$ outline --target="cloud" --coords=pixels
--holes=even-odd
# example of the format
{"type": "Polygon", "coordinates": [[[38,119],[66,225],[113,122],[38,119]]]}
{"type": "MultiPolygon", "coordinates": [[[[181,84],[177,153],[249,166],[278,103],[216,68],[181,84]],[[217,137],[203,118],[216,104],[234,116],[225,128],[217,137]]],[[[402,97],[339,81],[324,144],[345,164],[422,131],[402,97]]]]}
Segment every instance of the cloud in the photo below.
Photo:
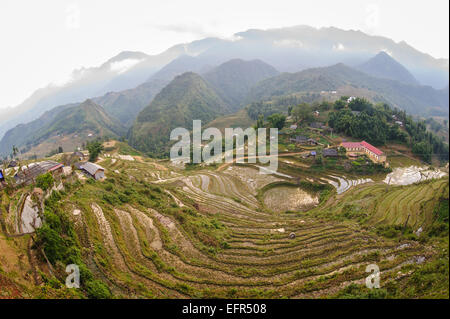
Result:
{"type": "Polygon", "coordinates": [[[336,43],[338,44],[333,45],[333,50],[336,51],[343,51],[345,50],[345,46],[341,43],[336,43]]]}
{"type": "Polygon", "coordinates": [[[191,34],[196,36],[203,37],[217,36],[217,34],[213,32],[210,31],[202,25],[193,23],[188,23],[190,24],[181,24],[159,25],[153,25],[154,28],[160,31],[164,31],[169,32],[191,34]]]}
{"type": "Polygon", "coordinates": [[[232,35],[227,37],[223,37],[224,40],[227,40],[233,42],[239,41],[243,39],[243,37],[235,34],[232,35]]]}
{"type": "Polygon", "coordinates": [[[388,55],[392,57],[393,55],[391,51],[386,48],[384,48],[380,50],[383,51],[388,54],[388,55]]]}
{"type": "Polygon", "coordinates": [[[110,65],[110,70],[119,74],[123,73],[142,61],[142,59],[124,59],[124,60],[113,62],[110,65]]]}
{"type": "Polygon", "coordinates": [[[283,47],[296,48],[303,47],[303,45],[302,41],[295,39],[281,39],[283,40],[278,40],[274,41],[274,45],[276,46],[283,47]]]}

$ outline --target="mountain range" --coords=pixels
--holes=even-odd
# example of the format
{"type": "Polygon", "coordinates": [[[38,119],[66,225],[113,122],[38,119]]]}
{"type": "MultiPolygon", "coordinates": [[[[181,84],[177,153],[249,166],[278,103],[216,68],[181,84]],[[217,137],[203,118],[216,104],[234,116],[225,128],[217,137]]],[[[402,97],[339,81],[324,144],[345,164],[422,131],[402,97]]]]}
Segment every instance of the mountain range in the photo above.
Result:
{"type": "MultiPolygon", "coordinates": [[[[195,57],[189,70],[181,70],[202,73],[210,66],[215,66],[232,59],[238,58],[246,60],[260,59],[283,72],[297,72],[308,68],[323,67],[341,63],[354,67],[359,66],[381,51],[387,52],[402,65],[423,85],[429,85],[440,90],[448,85],[448,59],[436,59],[427,54],[418,51],[404,42],[396,42],[384,37],[368,35],[360,31],[338,29],[333,27],[325,28],[315,28],[307,26],[295,26],[283,28],[264,30],[253,29],[237,33],[230,39],[210,38],[176,45],[158,55],[150,55],[140,52],[124,51],[97,67],[76,69],[67,83],[49,86],[38,90],[22,103],[14,108],[0,109],[0,136],[15,125],[36,119],[46,111],[58,105],[78,102],[113,91],[119,91],[133,88],[143,83],[176,59],[183,56],[195,57]]],[[[165,70],[165,79],[170,81],[174,76],[182,73],[176,68],[172,75],[170,68],[165,70]]],[[[177,61],[181,64],[187,64],[188,57],[183,61],[177,61]]]]}
{"type": "Polygon", "coordinates": [[[406,68],[396,61],[385,52],[382,51],[366,62],[356,68],[369,75],[380,78],[384,78],[398,81],[407,84],[416,85],[420,85],[418,81],[414,77],[406,68]]]}
{"type": "Polygon", "coordinates": [[[384,78],[377,78],[340,63],[329,67],[308,69],[297,73],[284,73],[276,77],[265,80],[261,82],[252,89],[247,98],[248,103],[255,101],[267,99],[274,96],[279,96],[302,92],[306,92],[337,91],[338,95],[340,90],[347,93],[351,88],[356,95],[366,95],[375,102],[385,102],[404,110],[412,114],[431,115],[448,115],[448,92],[444,90],[436,90],[429,86],[423,86],[407,84],[397,81],[384,78]]]}
{"type": "MultiPolygon", "coordinates": [[[[204,74],[208,87],[213,90],[220,100],[231,112],[239,109],[239,105],[252,87],[257,82],[279,73],[273,67],[261,61],[245,61],[236,59],[227,62],[215,68],[208,68],[208,72],[204,74]]],[[[123,127],[130,128],[141,110],[150,104],[154,97],[170,82],[170,75],[162,76],[167,69],[172,69],[171,75],[176,75],[180,73],[185,73],[191,69],[192,64],[183,64],[179,61],[186,61],[186,57],[182,56],[170,64],[179,66],[177,68],[169,67],[154,75],[146,82],[132,89],[116,92],[110,92],[102,96],[90,99],[95,103],[101,106],[110,117],[116,119],[123,127]]],[[[55,118],[54,116],[69,106],[74,106],[79,104],[70,104],[57,107],[45,113],[38,119],[27,124],[22,124],[12,129],[5,135],[3,143],[0,141],[0,154],[7,154],[13,145],[22,147],[29,142],[28,135],[33,141],[34,132],[55,118]],[[15,136],[15,140],[10,137],[15,136]]]]}
{"type": "MultiPolygon", "coordinates": [[[[91,138],[104,137],[118,138],[126,133],[126,128],[116,119],[112,117],[99,105],[88,99],[84,102],[80,104],[70,104],[61,106],[51,111],[47,112],[38,119],[26,124],[21,124],[7,132],[0,142],[0,150],[10,150],[14,146],[19,147],[26,152],[52,138],[58,140],[62,145],[62,139],[71,140],[76,144],[80,145],[91,138]]],[[[46,154],[49,150],[48,149],[38,155],[46,154]]],[[[35,150],[31,153],[40,153],[35,150]]]]}
{"type": "Polygon", "coordinates": [[[39,142],[43,131],[57,133],[49,127],[63,111],[75,112],[85,98],[102,109],[95,108],[95,114],[109,120],[98,123],[108,128],[100,131],[122,136],[128,135],[134,147],[149,151],[159,147],[151,143],[162,142],[150,135],[147,143],[142,136],[158,129],[169,129],[176,125],[190,123],[197,115],[206,121],[212,121],[216,116],[236,113],[249,103],[292,94],[332,92],[343,95],[358,95],[366,97],[375,102],[385,102],[416,115],[434,115],[448,117],[448,60],[435,59],[414,49],[403,42],[397,43],[386,38],[370,36],[358,31],[345,31],[334,28],[317,29],[303,26],[266,30],[250,30],[236,34],[233,40],[209,38],[175,46],[158,55],[151,56],[143,53],[126,51],[119,54],[98,67],[78,70],[72,76],[72,80],[61,86],[51,86],[37,91],[22,104],[14,108],[0,111],[0,136],[5,135],[0,144],[0,154],[8,155],[13,144],[21,147],[39,142]]]}
{"type": "Polygon", "coordinates": [[[35,92],[21,104],[13,108],[0,109],[0,138],[9,129],[19,124],[29,122],[36,119],[47,111],[57,106],[72,103],[79,103],[89,98],[103,95],[109,92],[131,89],[145,82],[155,73],[168,63],[182,55],[196,55],[215,43],[215,39],[206,39],[186,44],[176,45],[157,55],[150,55],[140,52],[123,51],[99,66],[90,68],[83,68],[73,71],[67,83],[50,84],[46,87],[39,89],[35,92]]]}

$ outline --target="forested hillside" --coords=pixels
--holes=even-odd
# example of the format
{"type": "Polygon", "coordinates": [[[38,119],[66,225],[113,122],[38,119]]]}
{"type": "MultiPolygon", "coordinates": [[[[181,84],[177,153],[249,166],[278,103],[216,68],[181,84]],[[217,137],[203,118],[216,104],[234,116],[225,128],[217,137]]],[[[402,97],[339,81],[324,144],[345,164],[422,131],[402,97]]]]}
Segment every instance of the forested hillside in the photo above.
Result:
{"type": "Polygon", "coordinates": [[[217,117],[231,112],[231,109],[200,76],[194,73],[186,73],[177,77],[157,95],[153,101],[139,114],[129,134],[129,141],[132,146],[142,151],[148,152],[155,155],[167,154],[169,146],[169,139],[171,130],[177,127],[182,127],[187,129],[191,129],[193,120],[200,120],[205,124],[213,120],[217,117]]]}
{"type": "Polygon", "coordinates": [[[280,96],[295,93],[305,92],[338,91],[343,88],[349,86],[359,89],[364,89],[372,93],[374,102],[386,102],[401,109],[413,114],[420,114],[437,115],[448,114],[448,97],[445,93],[426,86],[409,85],[397,81],[372,77],[364,73],[351,68],[343,64],[339,64],[329,67],[309,69],[298,73],[287,73],[262,81],[252,89],[247,99],[247,102],[262,100],[270,98],[274,96],[280,96]]]}

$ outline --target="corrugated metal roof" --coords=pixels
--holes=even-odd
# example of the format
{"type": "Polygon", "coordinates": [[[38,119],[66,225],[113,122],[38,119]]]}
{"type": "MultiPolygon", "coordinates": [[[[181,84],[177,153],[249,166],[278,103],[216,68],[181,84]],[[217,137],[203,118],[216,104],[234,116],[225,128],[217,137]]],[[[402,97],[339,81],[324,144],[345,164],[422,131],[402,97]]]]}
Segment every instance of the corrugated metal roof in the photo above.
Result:
{"type": "Polygon", "coordinates": [[[361,143],[359,142],[343,142],[342,145],[344,148],[357,148],[362,147],[361,143]]]}
{"type": "Polygon", "coordinates": [[[86,163],[82,165],[82,169],[86,170],[89,174],[94,175],[99,170],[103,170],[104,172],[104,168],[94,163],[88,162],[86,162],[86,163]]]}
{"type": "Polygon", "coordinates": [[[337,156],[338,154],[337,150],[335,149],[324,149],[323,151],[323,155],[326,156],[337,156]]]}
{"type": "Polygon", "coordinates": [[[50,171],[48,172],[54,171],[62,167],[64,167],[64,166],[63,164],[59,164],[57,165],[56,165],[53,167],[47,170],[50,171]]]}
{"type": "Polygon", "coordinates": [[[363,141],[362,140],[361,145],[366,148],[370,151],[377,155],[382,155],[383,153],[383,152],[374,146],[370,144],[365,141],[363,141]]]}
{"type": "Polygon", "coordinates": [[[27,167],[23,167],[22,171],[18,172],[15,177],[18,183],[27,182],[35,178],[40,175],[44,174],[50,171],[56,170],[58,168],[63,166],[64,165],[53,161],[41,161],[43,162],[30,163],[27,167]]]}
{"type": "Polygon", "coordinates": [[[343,142],[342,145],[345,148],[360,148],[360,147],[368,149],[368,150],[377,155],[382,155],[383,153],[383,152],[374,146],[370,144],[365,141],[361,141],[363,142],[343,142]]]}

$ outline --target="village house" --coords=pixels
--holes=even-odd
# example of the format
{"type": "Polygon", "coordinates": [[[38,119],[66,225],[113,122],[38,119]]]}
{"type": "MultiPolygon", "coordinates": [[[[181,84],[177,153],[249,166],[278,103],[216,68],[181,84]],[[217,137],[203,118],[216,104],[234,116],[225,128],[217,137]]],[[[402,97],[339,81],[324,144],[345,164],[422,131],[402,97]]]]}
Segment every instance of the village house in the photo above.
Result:
{"type": "Polygon", "coordinates": [[[341,147],[345,148],[348,156],[353,157],[359,154],[359,155],[364,154],[368,156],[373,162],[378,163],[386,163],[386,155],[380,150],[374,146],[364,141],[361,142],[342,142],[341,147]]]}
{"type": "Polygon", "coordinates": [[[306,136],[297,136],[294,138],[290,138],[290,141],[295,143],[298,144],[306,144],[308,140],[306,136]]]}
{"type": "Polygon", "coordinates": [[[329,149],[324,149],[322,152],[323,157],[336,157],[338,156],[338,152],[337,150],[332,148],[327,148],[329,149]]]}
{"type": "Polygon", "coordinates": [[[296,130],[297,129],[297,125],[293,124],[295,125],[291,125],[290,128],[291,129],[296,130]]]}
{"type": "Polygon", "coordinates": [[[310,127],[316,129],[327,129],[328,127],[321,122],[313,122],[309,124],[310,127]]]}
{"type": "Polygon", "coordinates": [[[14,177],[17,184],[29,184],[33,183],[38,176],[45,174],[49,172],[55,175],[62,174],[64,165],[53,161],[41,161],[43,162],[32,163],[27,166],[24,166],[21,171],[18,172],[14,177]]]}
{"type": "Polygon", "coordinates": [[[8,167],[9,168],[13,168],[19,165],[17,163],[15,160],[13,160],[9,162],[8,167]]]}
{"type": "Polygon", "coordinates": [[[90,175],[92,177],[97,180],[99,180],[105,178],[105,173],[104,175],[105,170],[104,168],[94,163],[88,162],[81,164],[80,167],[80,168],[90,175]]]}
{"type": "Polygon", "coordinates": [[[86,155],[80,151],[76,151],[72,154],[75,158],[76,156],[81,162],[86,156],[86,155]]]}

